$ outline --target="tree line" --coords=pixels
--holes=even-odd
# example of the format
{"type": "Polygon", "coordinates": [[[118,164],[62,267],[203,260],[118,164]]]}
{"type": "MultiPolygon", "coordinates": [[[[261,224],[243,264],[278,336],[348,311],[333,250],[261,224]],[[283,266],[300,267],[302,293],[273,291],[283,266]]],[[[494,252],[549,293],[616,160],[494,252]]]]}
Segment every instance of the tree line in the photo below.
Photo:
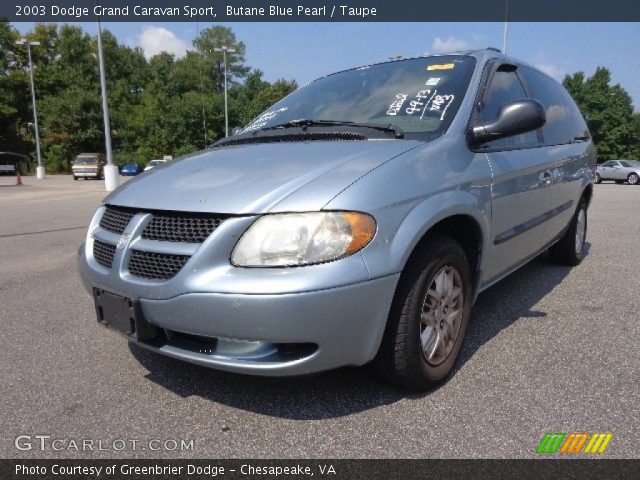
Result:
{"type": "Polygon", "coordinates": [[[614,159],[640,159],[640,113],[634,113],[631,96],[618,84],[611,85],[611,73],[606,67],[598,67],[593,75],[587,78],[583,72],[566,75],[562,83],[575,100],[587,122],[595,144],[596,144],[599,162],[614,159]]]}
{"type": "MultiPolygon", "coordinates": [[[[108,30],[103,35],[114,157],[118,164],[130,162],[144,163],[167,154],[177,156],[202,149],[224,135],[223,57],[213,49],[223,44],[234,48],[236,53],[226,55],[229,84],[229,127],[244,125],[271,105],[297,88],[296,82],[282,79],[272,83],[265,81],[262,72],[245,64],[246,47],[228,27],[214,26],[200,32],[182,59],[164,52],[147,59],[141,49],[121,44],[108,30]]],[[[97,39],[75,25],[36,24],[28,39],[41,42],[32,50],[43,160],[49,173],[69,171],[71,159],[80,152],[104,152],[104,140],[97,54],[97,39]]],[[[600,66],[589,78],[582,71],[566,76],[563,84],[576,101],[587,121],[598,149],[599,161],[618,158],[640,158],[640,113],[634,113],[631,97],[620,85],[611,85],[611,71],[600,66]]],[[[35,155],[26,47],[14,44],[21,34],[7,22],[0,22],[0,150],[35,155]]]]}
{"type": "MultiPolygon", "coordinates": [[[[181,59],[164,52],[147,59],[141,49],[120,44],[110,32],[104,30],[103,39],[114,158],[117,164],[132,162],[144,164],[151,159],[169,155],[177,156],[202,149],[224,136],[224,67],[222,53],[213,51],[216,46],[225,45],[235,49],[237,53],[227,54],[227,70],[229,89],[229,127],[244,125],[279,99],[298,88],[295,81],[278,80],[272,83],[265,81],[261,71],[247,66],[245,60],[246,47],[228,27],[215,26],[201,31],[193,42],[193,47],[181,59]]],[[[97,52],[97,37],[89,35],[76,25],[37,24],[27,40],[39,41],[41,45],[30,48],[33,60],[42,155],[47,171],[52,173],[69,171],[71,161],[79,152],[104,152],[104,138],[97,52]]],[[[11,151],[28,154],[35,158],[34,137],[26,46],[15,45],[21,34],[7,22],[0,22],[0,151],[11,151]]]]}

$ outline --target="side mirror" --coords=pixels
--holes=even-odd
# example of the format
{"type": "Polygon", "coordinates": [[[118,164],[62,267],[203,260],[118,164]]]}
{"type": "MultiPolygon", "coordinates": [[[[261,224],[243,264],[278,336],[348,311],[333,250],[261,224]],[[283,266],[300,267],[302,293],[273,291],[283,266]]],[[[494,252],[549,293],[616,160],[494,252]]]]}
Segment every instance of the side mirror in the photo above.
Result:
{"type": "Polygon", "coordinates": [[[479,145],[494,140],[508,137],[524,133],[535,130],[543,126],[546,120],[544,108],[540,102],[530,99],[524,99],[505,104],[500,108],[496,120],[490,123],[478,125],[472,128],[470,133],[473,143],[479,145]]]}

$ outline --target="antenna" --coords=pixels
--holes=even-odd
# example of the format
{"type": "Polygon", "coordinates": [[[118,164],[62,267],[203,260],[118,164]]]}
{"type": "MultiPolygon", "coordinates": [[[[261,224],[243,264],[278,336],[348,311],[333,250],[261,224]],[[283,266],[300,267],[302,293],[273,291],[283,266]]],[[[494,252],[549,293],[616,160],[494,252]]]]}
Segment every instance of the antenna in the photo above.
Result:
{"type": "Polygon", "coordinates": [[[504,22],[503,41],[503,46],[502,50],[503,54],[507,55],[507,51],[508,29],[508,14],[509,0],[505,0],[505,18],[504,22]]]}

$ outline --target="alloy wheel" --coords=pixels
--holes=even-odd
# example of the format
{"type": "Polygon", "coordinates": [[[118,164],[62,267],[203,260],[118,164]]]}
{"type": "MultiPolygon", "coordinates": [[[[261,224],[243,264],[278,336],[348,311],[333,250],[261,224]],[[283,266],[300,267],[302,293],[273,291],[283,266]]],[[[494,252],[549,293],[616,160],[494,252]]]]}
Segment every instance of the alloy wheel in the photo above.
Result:
{"type": "Polygon", "coordinates": [[[581,255],[586,235],[586,213],[584,208],[581,208],[578,213],[576,225],[575,242],[575,251],[577,255],[581,255]]]}
{"type": "Polygon", "coordinates": [[[423,356],[428,363],[435,366],[440,364],[446,360],[454,346],[459,332],[463,316],[464,294],[460,273],[451,265],[445,265],[434,276],[427,290],[422,306],[420,327],[420,339],[423,356]]]}

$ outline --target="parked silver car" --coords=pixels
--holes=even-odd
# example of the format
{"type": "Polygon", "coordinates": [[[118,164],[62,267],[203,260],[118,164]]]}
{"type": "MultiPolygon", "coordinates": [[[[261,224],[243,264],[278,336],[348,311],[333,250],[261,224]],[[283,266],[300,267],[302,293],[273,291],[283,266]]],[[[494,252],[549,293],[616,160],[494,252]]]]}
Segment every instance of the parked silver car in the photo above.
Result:
{"type": "Polygon", "coordinates": [[[595,178],[595,183],[600,183],[605,180],[613,180],[617,183],[623,183],[626,181],[632,185],[636,185],[640,184],[640,162],[633,160],[611,160],[597,166],[595,178]]]}
{"type": "Polygon", "coordinates": [[[388,380],[418,391],[448,376],[460,351],[472,306],[478,294],[549,247],[556,262],[576,266],[583,258],[596,153],[584,120],[567,92],[547,75],[492,49],[453,55],[413,58],[360,67],[320,78],[286,97],[233,136],[217,142],[212,148],[175,161],[151,175],[139,176],[110,194],[91,220],[86,240],[77,253],[84,284],[94,298],[98,321],[146,348],[182,360],[226,370],[261,375],[298,375],[373,361],[388,380]]]}

